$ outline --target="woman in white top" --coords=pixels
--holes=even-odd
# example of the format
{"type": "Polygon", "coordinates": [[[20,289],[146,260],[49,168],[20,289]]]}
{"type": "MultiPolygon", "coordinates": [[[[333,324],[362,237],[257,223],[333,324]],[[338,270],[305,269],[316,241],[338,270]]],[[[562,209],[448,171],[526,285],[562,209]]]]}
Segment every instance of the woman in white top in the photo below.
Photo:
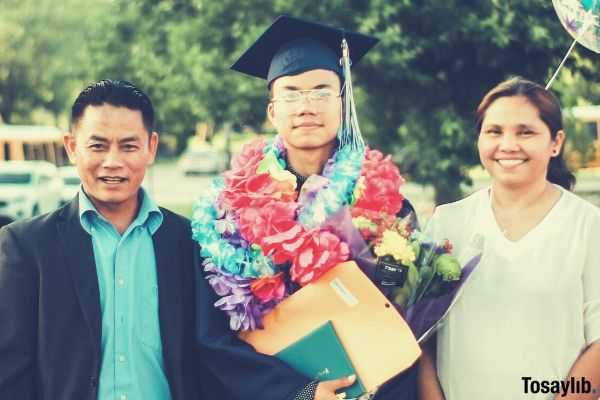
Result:
{"type": "Polygon", "coordinates": [[[478,148],[481,162],[492,178],[491,186],[457,202],[437,207],[428,228],[436,240],[447,238],[454,244],[454,254],[463,262],[482,252],[482,260],[437,335],[437,357],[423,357],[421,382],[422,398],[454,400],[575,399],[596,399],[600,397],[600,210],[571,193],[575,178],[567,169],[562,158],[564,138],[560,106],[555,97],[541,86],[520,78],[513,78],[498,85],[485,96],[477,110],[478,148]],[[581,393],[596,388],[597,393],[581,393]]]}

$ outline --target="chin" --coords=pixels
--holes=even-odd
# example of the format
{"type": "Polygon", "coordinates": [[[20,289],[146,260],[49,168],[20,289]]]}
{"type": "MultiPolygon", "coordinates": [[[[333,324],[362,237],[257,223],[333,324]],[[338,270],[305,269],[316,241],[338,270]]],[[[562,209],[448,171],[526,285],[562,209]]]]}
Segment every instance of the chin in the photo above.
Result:
{"type": "Polygon", "coordinates": [[[117,205],[123,203],[127,202],[129,200],[133,197],[137,196],[137,193],[119,192],[116,191],[112,192],[103,191],[96,193],[90,194],[95,200],[105,204],[117,205]]]}
{"type": "Polygon", "coordinates": [[[526,186],[532,183],[532,181],[528,179],[521,177],[514,176],[510,177],[494,175],[492,177],[493,181],[502,186],[509,188],[521,188],[526,186]]]}
{"type": "Polygon", "coordinates": [[[328,141],[320,140],[316,140],[309,138],[306,140],[300,140],[294,141],[290,144],[296,148],[305,150],[318,149],[329,146],[334,145],[335,139],[328,141]]]}

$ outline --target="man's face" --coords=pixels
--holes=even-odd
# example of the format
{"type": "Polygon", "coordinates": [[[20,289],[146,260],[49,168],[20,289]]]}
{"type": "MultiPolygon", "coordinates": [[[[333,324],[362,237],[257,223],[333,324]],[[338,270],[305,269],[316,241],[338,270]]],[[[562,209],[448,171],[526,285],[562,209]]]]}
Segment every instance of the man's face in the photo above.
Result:
{"type": "Polygon", "coordinates": [[[341,89],[339,76],[332,71],[321,69],[315,69],[296,75],[277,78],[273,83],[272,90],[273,101],[269,103],[267,110],[268,117],[289,149],[296,149],[311,150],[331,146],[336,138],[337,132],[340,126],[342,105],[339,95],[341,89]],[[290,92],[323,89],[330,91],[330,97],[324,96],[322,100],[317,99],[318,93],[312,95],[304,94],[299,101],[291,102],[285,100],[290,92]]]}
{"type": "Polygon", "coordinates": [[[88,106],[71,133],[65,135],[64,143],[70,159],[77,167],[85,191],[97,208],[126,209],[137,203],[137,194],[143,180],[146,169],[154,161],[159,137],[154,131],[150,136],[143,123],[141,111],[105,104],[98,106],[88,106]]]}

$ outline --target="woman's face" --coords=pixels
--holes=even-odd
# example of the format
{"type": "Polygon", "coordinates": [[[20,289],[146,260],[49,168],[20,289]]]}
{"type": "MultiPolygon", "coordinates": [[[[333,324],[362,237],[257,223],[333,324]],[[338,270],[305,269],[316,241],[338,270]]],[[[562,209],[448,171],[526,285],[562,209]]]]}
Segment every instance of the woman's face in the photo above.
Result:
{"type": "Polygon", "coordinates": [[[549,127],[541,120],[538,109],[525,97],[521,96],[500,97],[488,107],[483,120],[478,142],[478,149],[481,162],[490,175],[495,183],[509,187],[525,187],[546,179],[547,169],[551,157],[558,155],[564,140],[564,134],[561,130],[552,140],[549,127]]]}

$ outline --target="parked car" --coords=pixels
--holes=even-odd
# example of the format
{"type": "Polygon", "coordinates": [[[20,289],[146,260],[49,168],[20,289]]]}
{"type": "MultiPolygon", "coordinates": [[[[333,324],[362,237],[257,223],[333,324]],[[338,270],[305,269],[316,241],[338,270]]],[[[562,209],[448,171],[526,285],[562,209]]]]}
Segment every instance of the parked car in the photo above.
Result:
{"type": "Polygon", "coordinates": [[[61,196],[61,205],[70,202],[74,198],[78,191],[81,184],[81,181],[76,167],[72,166],[65,166],[59,168],[59,172],[62,178],[63,182],[63,188],[61,196]]]}
{"type": "Polygon", "coordinates": [[[59,206],[63,184],[57,169],[53,164],[45,161],[1,161],[0,166],[0,214],[4,215],[15,220],[33,216],[54,210],[59,206]]]}
{"type": "Polygon", "coordinates": [[[178,162],[178,167],[180,171],[186,175],[201,174],[213,174],[218,173],[224,170],[226,166],[226,155],[222,152],[217,151],[209,148],[204,148],[200,149],[190,149],[183,153],[178,162]]]}

